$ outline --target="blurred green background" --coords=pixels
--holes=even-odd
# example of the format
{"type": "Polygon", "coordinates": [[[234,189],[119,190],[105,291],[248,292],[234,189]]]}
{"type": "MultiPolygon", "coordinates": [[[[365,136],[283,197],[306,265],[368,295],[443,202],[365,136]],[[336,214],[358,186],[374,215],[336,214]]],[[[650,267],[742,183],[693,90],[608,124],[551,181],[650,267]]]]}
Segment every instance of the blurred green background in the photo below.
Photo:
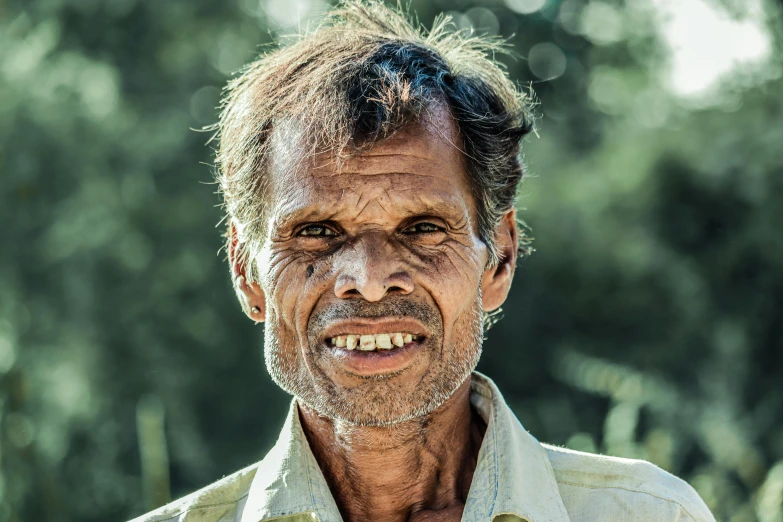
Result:
{"type": "MultiPolygon", "coordinates": [[[[450,12],[457,26],[507,37],[518,57],[503,59],[515,80],[538,95],[539,132],[525,143],[530,175],[520,191],[521,216],[531,225],[537,252],[521,264],[503,320],[490,331],[479,369],[495,379],[525,426],[540,440],[588,451],[646,459],[692,482],[720,521],[783,521],[783,105],[781,3],[767,0],[414,0],[412,7],[426,26],[439,11],[450,12]]],[[[276,438],[289,400],[268,378],[261,358],[262,330],[242,317],[220,249],[219,200],[212,183],[208,134],[194,130],[213,123],[222,85],[265,44],[291,33],[326,6],[319,0],[0,0],[0,333],[0,521],[123,521],[261,459],[276,438]]]]}

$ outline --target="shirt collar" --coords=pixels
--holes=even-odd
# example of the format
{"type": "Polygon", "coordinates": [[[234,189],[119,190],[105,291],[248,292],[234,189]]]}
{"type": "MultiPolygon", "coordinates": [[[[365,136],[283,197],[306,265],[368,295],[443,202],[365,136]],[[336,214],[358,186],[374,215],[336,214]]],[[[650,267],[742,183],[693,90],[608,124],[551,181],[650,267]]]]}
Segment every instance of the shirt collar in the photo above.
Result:
{"type": "MultiPolygon", "coordinates": [[[[466,522],[488,522],[500,515],[514,515],[529,522],[569,522],[547,454],[536,439],[524,429],[508,406],[494,383],[484,375],[474,371],[471,383],[471,403],[488,425],[485,433],[462,519],[466,522]]],[[[296,402],[292,401],[282,432],[275,446],[258,466],[240,522],[260,522],[274,519],[315,520],[322,522],[341,522],[341,516],[322,473],[311,451],[300,422],[296,402]]]]}
{"type": "Polygon", "coordinates": [[[476,468],[463,515],[462,521],[490,521],[500,515],[514,515],[529,522],[570,522],[550,463],[546,451],[533,436],[526,431],[504,400],[493,380],[475,371],[471,381],[471,403],[487,424],[485,435],[480,449],[476,468]]]}
{"type": "Polygon", "coordinates": [[[310,448],[300,422],[296,401],[293,400],[280,435],[275,445],[258,466],[248,494],[248,499],[242,513],[241,522],[259,522],[269,520],[306,520],[309,516],[313,521],[328,522],[342,522],[341,516],[322,473],[310,448]]]}

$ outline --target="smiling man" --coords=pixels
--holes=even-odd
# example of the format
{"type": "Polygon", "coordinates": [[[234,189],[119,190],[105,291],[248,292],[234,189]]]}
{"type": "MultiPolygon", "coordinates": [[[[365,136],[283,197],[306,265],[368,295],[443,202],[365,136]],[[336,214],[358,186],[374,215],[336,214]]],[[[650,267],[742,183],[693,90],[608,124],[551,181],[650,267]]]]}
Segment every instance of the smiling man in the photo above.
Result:
{"type": "Polygon", "coordinates": [[[531,129],[527,100],[487,55],[493,45],[481,39],[447,32],[440,26],[423,35],[400,14],[379,4],[349,3],[334,10],[320,28],[259,59],[230,85],[219,125],[219,175],[229,221],[227,249],[238,297],[251,320],[265,323],[265,361],[273,380],[295,398],[277,444],[262,461],[137,520],[207,522],[318,521],[713,521],[700,497],[685,483],[646,462],[591,455],[543,445],[524,430],[490,379],[474,372],[480,356],[486,317],[503,303],[510,288],[518,252],[525,253],[526,240],[518,237],[514,208],[516,189],[521,178],[520,141],[531,129]]]}

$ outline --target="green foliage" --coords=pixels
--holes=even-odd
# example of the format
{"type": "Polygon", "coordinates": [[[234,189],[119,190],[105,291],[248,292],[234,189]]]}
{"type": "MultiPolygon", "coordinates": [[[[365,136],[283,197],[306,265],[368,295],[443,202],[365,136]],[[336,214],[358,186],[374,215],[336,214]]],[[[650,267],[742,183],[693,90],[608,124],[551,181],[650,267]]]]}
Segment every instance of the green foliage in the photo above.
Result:
{"type": "MultiPolygon", "coordinates": [[[[164,2],[40,0],[0,4],[0,182],[0,359],[0,521],[123,520],[165,501],[167,486],[178,497],[260,458],[274,441],[289,400],[266,376],[261,355],[261,330],[242,317],[223,261],[207,134],[191,131],[213,122],[221,88],[232,73],[281,32],[281,2],[168,0],[164,2]]],[[[541,2],[542,10],[522,15],[536,0],[439,0],[411,5],[426,25],[441,10],[453,11],[456,23],[503,34],[523,58],[506,64],[515,80],[532,84],[540,101],[539,136],[525,145],[532,175],[521,189],[520,214],[533,229],[535,253],[521,264],[502,320],[490,331],[480,369],[496,380],[527,428],[540,440],[584,450],[647,459],[691,481],[721,521],[783,521],[783,113],[779,3],[767,7],[775,54],[761,71],[737,69],[701,108],[684,102],[664,89],[665,49],[641,2],[541,2]]]]}

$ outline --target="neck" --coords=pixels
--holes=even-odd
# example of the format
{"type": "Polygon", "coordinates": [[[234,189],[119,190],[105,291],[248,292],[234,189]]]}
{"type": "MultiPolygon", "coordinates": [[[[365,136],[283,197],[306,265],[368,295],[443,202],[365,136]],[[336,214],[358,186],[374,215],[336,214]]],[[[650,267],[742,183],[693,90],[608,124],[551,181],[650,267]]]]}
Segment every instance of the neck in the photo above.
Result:
{"type": "Polygon", "coordinates": [[[442,406],[427,416],[387,427],[368,427],[337,422],[319,415],[309,407],[300,404],[302,425],[316,459],[328,483],[345,521],[376,520],[392,521],[425,520],[459,520],[467,497],[485,427],[483,421],[471,408],[469,400],[470,382],[469,378],[442,406]]]}

